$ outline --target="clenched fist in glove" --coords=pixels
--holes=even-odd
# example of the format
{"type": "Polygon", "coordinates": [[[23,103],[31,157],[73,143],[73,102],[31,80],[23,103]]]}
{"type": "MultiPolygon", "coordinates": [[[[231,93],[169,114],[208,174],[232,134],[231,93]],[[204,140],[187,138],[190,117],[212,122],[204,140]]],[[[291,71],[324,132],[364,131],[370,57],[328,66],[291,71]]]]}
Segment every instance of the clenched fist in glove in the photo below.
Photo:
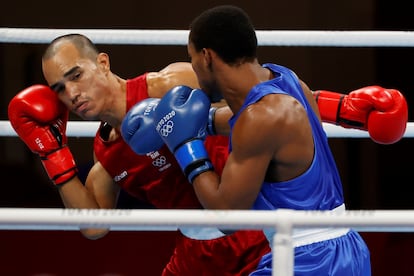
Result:
{"type": "Polygon", "coordinates": [[[131,148],[134,152],[140,155],[144,155],[148,153],[159,149],[165,144],[155,129],[155,118],[154,112],[160,100],[156,98],[147,98],[134,105],[127,113],[122,122],[121,127],[121,133],[124,140],[131,148]]]}
{"type": "Polygon", "coordinates": [[[19,136],[32,151],[40,156],[43,165],[50,179],[57,185],[65,183],[74,177],[77,173],[77,169],[72,155],[67,145],[67,138],[65,134],[68,117],[68,110],[58,98],[56,92],[52,91],[48,86],[42,85],[34,85],[25,89],[16,95],[10,102],[8,108],[8,115],[12,126],[19,136]]]}
{"type": "Polygon", "coordinates": [[[214,170],[213,166],[208,155],[203,142],[206,135],[206,128],[208,121],[210,105],[210,101],[203,91],[185,86],[177,86],[167,92],[160,101],[155,111],[155,120],[156,130],[175,157],[190,183],[192,183],[194,178],[205,171],[214,170]]]}
{"type": "Polygon", "coordinates": [[[337,93],[323,90],[314,92],[314,96],[317,102],[321,117],[323,122],[333,123],[348,128],[362,129],[368,131],[372,140],[380,144],[391,144],[400,140],[403,136],[405,132],[408,119],[408,112],[407,103],[404,97],[398,90],[392,89],[386,89],[379,86],[369,86],[351,92],[347,95],[337,93]]]}

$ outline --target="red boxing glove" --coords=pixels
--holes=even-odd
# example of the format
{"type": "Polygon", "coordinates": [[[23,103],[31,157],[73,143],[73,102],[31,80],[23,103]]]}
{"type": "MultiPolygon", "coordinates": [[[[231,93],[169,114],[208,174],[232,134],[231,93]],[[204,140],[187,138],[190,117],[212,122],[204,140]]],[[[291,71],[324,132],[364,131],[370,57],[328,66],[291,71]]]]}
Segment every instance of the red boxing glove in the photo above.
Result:
{"type": "Polygon", "coordinates": [[[386,89],[379,86],[369,86],[351,92],[347,95],[326,91],[318,91],[314,92],[314,96],[318,104],[318,107],[321,115],[322,121],[335,124],[340,125],[346,128],[354,128],[368,131],[372,140],[380,144],[391,144],[400,140],[403,136],[405,132],[408,119],[408,110],[407,103],[404,97],[398,90],[392,89],[386,89]]]}
{"type": "Polygon", "coordinates": [[[72,155],[67,145],[67,138],[65,134],[68,117],[68,110],[58,98],[56,92],[52,91],[48,86],[42,85],[34,85],[25,89],[16,95],[10,102],[8,108],[8,114],[10,122],[12,126],[19,136],[32,151],[40,156],[43,165],[50,179],[57,185],[65,183],[74,177],[77,173],[77,168],[72,155]]]}

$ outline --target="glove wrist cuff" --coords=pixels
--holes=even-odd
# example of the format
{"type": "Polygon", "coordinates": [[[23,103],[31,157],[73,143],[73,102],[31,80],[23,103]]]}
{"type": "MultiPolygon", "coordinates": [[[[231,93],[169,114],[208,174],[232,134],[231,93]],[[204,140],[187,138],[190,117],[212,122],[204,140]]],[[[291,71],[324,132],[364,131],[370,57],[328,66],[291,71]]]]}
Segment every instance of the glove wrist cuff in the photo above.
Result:
{"type": "Polygon", "coordinates": [[[209,170],[213,170],[213,166],[210,160],[203,141],[199,139],[194,139],[183,144],[176,150],[174,154],[179,164],[191,184],[194,177],[204,172],[209,170]]]}
{"type": "Polygon", "coordinates": [[[59,185],[65,183],[74,177],[77,173],[77,168],[70,150],[66,145],[60,149],[47,154],[46,156],[41,156],[41,160],[44,167],[49,177],[55,185],[59,185]]]}
{"type": "Polygon", "coordinates": [[[321,90],[314,92],[314,96],[318,106],[322,120],[329,123],[338,124],[341,110],[341,104],[345,95],[333,92],[321,90]]]}
{"type": "Polygon", "coordinates": [[[214,168],[210,160],[201,160],[192,164],[188,167],[187,168],[185,172],[184,172],[187,177],[187,178],[191,185],[192,184],[195,177],[204,172],[208,171],[212,171],[215,169],[214,168]]]}

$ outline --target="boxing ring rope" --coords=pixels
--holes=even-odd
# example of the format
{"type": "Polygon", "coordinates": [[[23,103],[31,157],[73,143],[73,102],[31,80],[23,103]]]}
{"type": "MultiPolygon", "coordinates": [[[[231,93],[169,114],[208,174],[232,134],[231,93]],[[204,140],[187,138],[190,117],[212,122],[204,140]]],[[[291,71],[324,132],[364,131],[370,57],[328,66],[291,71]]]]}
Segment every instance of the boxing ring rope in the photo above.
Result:
{"type": "MultiPolygon", "coordinates": [[[[82,228],[109,228],[113,231],[173,231],[180,227],[209,227],[213,226],[228,230],[276,228],[276,234],[272,246],[274,253],[272,275],[283,276],[287,275],[292,276],[294,264],[292,234],[293,228],[314,227],[351,227],[358,231],[375,232],[414,232],[414,210],[364,210],[356,211],[348,210],[341,214],[321,211],[278,210],[272,211],[234,210],[142,210],[118,209],[113,210],[41,208],[0,208],[0,230],[78,230],[82,228]]],[[[257,30],[258,42],[259,46],[294,46],[359,47],[414,47],[414,32],[406,31],[307,31],[257,30]]],[[[97,44],[164,45],[187,45],[188,30],[160,30],[68,29],[0,28],[0,43],[48,43],[57,36],[69,33],[82,33],[89,37],[97,44]]],[[[66,135],[74,137],[94,137],[99,122],[69,121],[66,135]]],[[[369,138],[368,132],[352,129],[348,129],[324,123],[324,127],[329,137],[360,138],[369,138]]],[[[16,133],[12,128],[9,121],[0,121],[0,136],[16,137],[16,133]]],[[[409,121],[404,137],[414,138],[414,124],[409,121]]]]}
{"type": "MultiPolygon", "coordinates": [[[[69,137],[95,137],[96,131],[99,126],[99,122],[80,121],[69,121],[67,125],[67,129],[66,134],[69,137]]],[[[338,126],[326,123],[323,123],[324,130],[325,130],[329,138],[369,138],[369,132],[356,129],[348,129],[338,126]]],[[[17,136],[17,134],[12,127],[9,121],[5,120],[0,120],[0,136],[8,136],[12,137],[17,136]]],[[[414,137],[414,123],[409,122],[403,137],[406,138],[410,138],[414,137]]]]}
{"type": "MultiPolygon", "coordinates": [[[[414,46],[414,32],[408,31],[305,31],[269,30],[256,30],[259,46],[325,46],[338,47],[410,47],[414,46]]],[[[80,33],[88,36],[95,44],[150,45],[186,45],[188,40],[188,30],[169,30],[105,29],[47,29],[25,28],[0,28],[0,42],[5,43],[48,43],[57,36],[69,33],[80,33]]]]}

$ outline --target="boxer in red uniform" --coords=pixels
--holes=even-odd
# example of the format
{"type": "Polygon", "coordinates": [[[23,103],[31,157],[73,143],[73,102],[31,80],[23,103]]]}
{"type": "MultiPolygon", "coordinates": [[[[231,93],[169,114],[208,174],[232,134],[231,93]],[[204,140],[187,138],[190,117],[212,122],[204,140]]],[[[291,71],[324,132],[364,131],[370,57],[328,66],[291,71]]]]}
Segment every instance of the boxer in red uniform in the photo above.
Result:
{"type": "MultiPolygon", "coordinates": [[[[44,76],[50,86],[34,85],[18,93],[9,104],[9,119],[19,136],[33,152],[39,154],[45,169],[52,181],[57,187],[63,202],[67,208],[97,208],[108,209],[115,208],[119,191],[123,189],[140,200],[147,202],[158,208],[201,208],[192,188],[170,152],[164,145],[153,151],[153,147],[161,146],[151,144],[139,150],[151,150],[146,154],[137,154],[125,143],[120,134],[121,123],[126,114],[135,104],[148,98],[160,98],[171,88],[178,85],[198,87],[198,83],[190,63],[174,63],[158,72],[150,72],[129,80],[123,79],[111,72],[108,54],[99,52],[89,39],[80,35],[67,35],[55,39],[46,50],[42,62],[44,76]],[[68,109],[86,120],[99,120],[103,122],[96,135],[94,146],[95,162],[84,184],[78,179],[75,162],[66,142],[65,132],[68,109]]],[[[246,275],[254,269],[262,256],[270,250],[266,239],[261,231],[238,231],[231,235],[225,235],[212,229],[203,233],[192,232],[190,228],[178,232],[176,250],[164,270],[163,275],[197,275],[202,270],[207,275],[246,275]]],[[[216,169],[220,173],[227,156],[227,138],[222,136],[213,136],[206,139],[205,143],[216,169]]],[[[217,108],[214,125],[218,133],[224,134],[228,116],[227,108],[217,108]]],[[[105,236],[107,229],[82,229],[82,233],[91,240],[105,236]]],[[[370,110],[362,110],[360,117],[368,117],[370,110]]],[[[356,108],[353,113],[360,113],[356,108]]]]}

